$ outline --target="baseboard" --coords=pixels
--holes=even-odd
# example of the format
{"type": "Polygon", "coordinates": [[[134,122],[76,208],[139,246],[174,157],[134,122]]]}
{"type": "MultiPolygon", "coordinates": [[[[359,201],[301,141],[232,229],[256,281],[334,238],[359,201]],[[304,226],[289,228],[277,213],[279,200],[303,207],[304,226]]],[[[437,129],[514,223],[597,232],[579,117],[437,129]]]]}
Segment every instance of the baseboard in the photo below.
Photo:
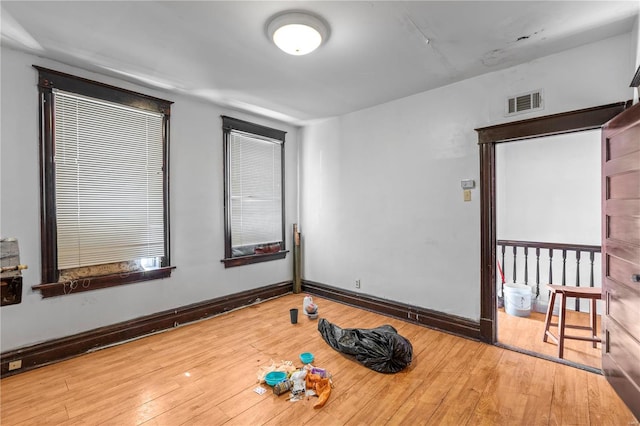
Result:
{"type": "Polygon", "coordinates": [[[6,352],[0,354],[0,377],[6,377],[80,355],[96,349],[123,342],[205,318],[271,298],[281,296],[292,292],[292,281],[287,281],[225,296],[153,314],[127,321],[91,330],[77,334],[6,352]],[[9,371],[9,362],[22,361],[21,368],[9,371]]]}
{"type": "Polygon", "coordinates": [[[453,334],[476,340],[481,340],[480,323],[461,317],[423,308],[359,293],[353,292],[323,284],[302,279],[302,291],[352,306],[362,308],[377,313],[453,334]]]}
{"type": "Polygon", "coordinates": [[[497,341],[496,336],[493,334],[495,330],[494,326],[494,322],[492,319],[480,318],[480,340],[486,343],[491,344],[497,341]]]}

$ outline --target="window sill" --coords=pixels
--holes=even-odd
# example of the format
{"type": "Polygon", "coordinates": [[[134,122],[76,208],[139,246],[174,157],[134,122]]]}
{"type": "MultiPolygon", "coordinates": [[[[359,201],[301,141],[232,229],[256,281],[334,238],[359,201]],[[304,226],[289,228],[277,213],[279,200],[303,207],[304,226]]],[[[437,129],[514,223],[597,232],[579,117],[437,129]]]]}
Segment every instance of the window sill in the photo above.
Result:
{"type": "Polygon", "coordinates": [[[32,286],[33,291],[40,291],[43,298],[58,296],[81,292],[89,291],[137,282],[159,279],[170,277],[172,270],[176,268],[175,266],[170,266],[150,270],[93,277],[83,278],[76,280],[54,283],[41,284],[32,286]]]}
{"type": "Polygon", "coordinates": [[[226,258],[221,260],[224,264],[226,268],[245,265],[255,263],[259,263],[274,260],[283,259],[289,251],[288,250],[284,250],[273,253],[259,254],[250,255],[246,256],[241,256],[230,258],[226,258]]]}

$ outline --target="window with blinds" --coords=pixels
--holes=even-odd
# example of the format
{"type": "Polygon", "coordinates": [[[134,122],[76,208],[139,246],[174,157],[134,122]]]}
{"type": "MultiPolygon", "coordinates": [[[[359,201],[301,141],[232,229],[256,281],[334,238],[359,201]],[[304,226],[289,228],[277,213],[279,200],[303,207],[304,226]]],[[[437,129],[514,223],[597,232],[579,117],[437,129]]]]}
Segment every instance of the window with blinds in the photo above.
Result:
{"type": "Polygon", "coordinates": [[[163,114],[141,110],[54,89],[55,123],[55,189],[58,268],[63,269],[159,257],[164,257],[163,156],[163,114]]]}
{"type": "Polygon", "coordinates": [[[169,173],[169,122],[172,102],[34,65],[38,72],[38,87],[40,98],[41,252],[42,283],[32,287],[48,297],[167,277],[171,275],[169,240],[169,173]]]}
{"type": "MultiPolygon", "coordinates": [[[[284,186],[283,182],[284,132],[223,116],[223,126],[225,150],[225,186],[226,234],[225,255],[226,259],[256,256],[260,257],[284,251],[284,186]]],[[[230,263],[225,261],[225,266],[237,266],[230,263]]],[[[247,263],[259,261],[255,259],[247,263]]]]}

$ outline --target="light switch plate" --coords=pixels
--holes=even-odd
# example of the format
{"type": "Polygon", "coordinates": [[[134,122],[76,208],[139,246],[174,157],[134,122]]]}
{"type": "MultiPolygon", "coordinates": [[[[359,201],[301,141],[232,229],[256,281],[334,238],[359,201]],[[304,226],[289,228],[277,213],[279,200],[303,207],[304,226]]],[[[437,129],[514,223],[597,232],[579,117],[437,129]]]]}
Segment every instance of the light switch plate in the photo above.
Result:
{"type": "Polygon", "coordinates": [[[471,190],[467,189],[463,191],[464,195],[464,202],[471,201],[471,190]]]}

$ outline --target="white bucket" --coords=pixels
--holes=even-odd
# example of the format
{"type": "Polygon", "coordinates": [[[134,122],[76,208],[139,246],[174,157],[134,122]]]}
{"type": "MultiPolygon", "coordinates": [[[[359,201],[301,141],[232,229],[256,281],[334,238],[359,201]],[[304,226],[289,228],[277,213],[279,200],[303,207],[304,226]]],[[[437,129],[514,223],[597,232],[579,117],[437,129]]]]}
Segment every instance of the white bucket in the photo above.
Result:
{"type": "Polygon", "coordinates": [[[531,307],[532,293],[530,288],[526,285],[514,283],[504,283],[504,298],[505,310],[508,314],[520,317],[529,317],[531,312],[531,307]]]}

